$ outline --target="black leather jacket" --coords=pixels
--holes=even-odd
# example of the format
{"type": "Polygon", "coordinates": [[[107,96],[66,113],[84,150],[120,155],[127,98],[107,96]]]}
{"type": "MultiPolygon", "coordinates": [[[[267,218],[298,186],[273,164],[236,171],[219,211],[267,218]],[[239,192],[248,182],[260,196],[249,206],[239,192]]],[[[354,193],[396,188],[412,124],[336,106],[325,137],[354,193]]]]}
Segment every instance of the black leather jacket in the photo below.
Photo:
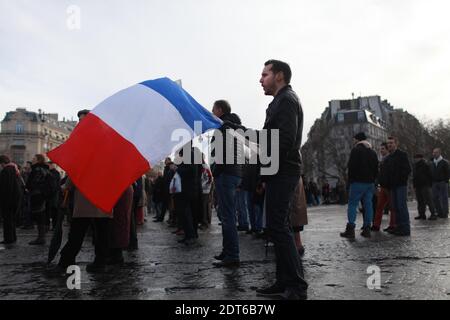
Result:
{"type": "MultiPolygon", "coordinates": [[[[270,130],[275,129],[279,129],[279,169],[277,175],[289,176],[294,175],[300,176],[301,172],[301,162],[302,164],[300,149],[302,140],[303,122],[303,111],[298,97],[289,84],[281,89],[269,105],[266,111],[266,118],[264,128],[268,130],[270,135],[270,130]]],[[[269,153],[272,148],[269,137],[269,153]]]]}
{"type": "Polygon", "coordinates": [[[391,154],[385,161],[386,171],[388,179],[388,189],[395,188],[403,186],[407,186],[408,178],[412,170],[406,153],[398,149],[391,154]]]}
{"type": "Polygon", "coordinates": [[[437,166],[435,164],[433,160],[431,160],[431,164],[432,176],[433,182],[448,182],[450,178],[450,176],[449,163],[444,159],[439,162],[437,166]]]}

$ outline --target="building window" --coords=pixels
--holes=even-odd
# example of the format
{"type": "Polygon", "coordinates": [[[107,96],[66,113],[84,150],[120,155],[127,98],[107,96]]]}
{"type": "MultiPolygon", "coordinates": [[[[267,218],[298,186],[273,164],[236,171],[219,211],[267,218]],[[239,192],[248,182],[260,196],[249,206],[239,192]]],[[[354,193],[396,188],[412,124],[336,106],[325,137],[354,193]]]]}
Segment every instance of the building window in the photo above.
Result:
{"type": "Polygon", "coordinates": [[[13,155],[13,162],[14,162],[19,165],[23,165],[24,163],[24,153],[22,152],[14,152],[13,155]]]}
{"type": "Polygon", "coordinates": [[[23,123],[19,122],[16,123],[15,131],[16,129],[16,133],[19,133],[20,134],[24,132],[24,127],[23,123]]]}
{"type": "Polygon", "coordinates": [[[359,111],[358,114],[358,121],[364,121],[365,119],[365,115],[363,111],[359,111]]]}
{"type": "Polygon", "coordinates": [[[340,113],[338,113],[337,116],[337,121],[340,122],[344,122],[344,114],[340,113]]]}
{"type": "Polygon", "coordinates": [[[25,140],[23,139],[14,139],[12,145],[15,146],[25,146],[25,140]]]}

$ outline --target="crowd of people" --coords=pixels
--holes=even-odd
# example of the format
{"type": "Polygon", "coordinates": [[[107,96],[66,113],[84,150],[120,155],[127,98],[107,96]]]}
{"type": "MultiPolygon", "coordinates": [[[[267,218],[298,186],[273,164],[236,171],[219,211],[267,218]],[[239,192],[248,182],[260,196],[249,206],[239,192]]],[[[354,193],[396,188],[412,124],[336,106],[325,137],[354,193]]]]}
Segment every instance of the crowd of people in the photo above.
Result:
{"type": "Polygon", "coordinates": [[[61,197],[59,185],[66,179],[61,179],[60,173],[52,162],[46,162],[45,158],[42,154],[38,154],[22,168],[10,161],[9,157],[4,155],[0,156],[0,163],[3,168],[0,173],[0,209],[2,213],[4,233],[4,237],[3,244],[11,244],[17,241],[16,230],[17,223],[24,229],[32,229],[36,223],[38,232],[37,238],[28,244],[35,245],[45,244],[45,235],[55,224],[61,197]]]}
{"type": "Polygon", "coordinates": [[[399,142],[396,137],[390,136],[387,141],[379,146],[380,158],[369,142],[365,134],[361,132],[354,136],[354,147],[351,152],[348,164],[349,197],[348,206],[348,221],[345,232],[341,233],[342,237],[355,239],[355,224],[358,206],[362,204],[363,219],[362,236],[367,238],[371,237],[371,232],[380,232],[383,213],[387,211],[390,215],[389,225],[384,231],[396,236],[411,236],[410,216],[407,205],[408,185],[411,174],[417,202],[418,215],[415,220],[427,220],[426,213],[426,207],[430,212],[429,220],[448,219],[448,203],[450,171],[448,161],[443,158],[439,147],[432,150],[433,158],[428,163],[423,154],[414,154],[414,162],[411,166],[408,154],[399,148],[399,142]]]}
{"type": "Polygon", "coordinates": [[[331,186],[327,180],[323,178],[323,182],[320,188],[318,183],[313,180],[309,180],[305,177],[303,177],[303,181],[307,181],[304,186],[306,197],[307,205],[311,207],[316,206],[322,205],[341,204],[346,204],[346,186],[344,182],[338,179],[334,187],[331,186]]]}
{"type": "MultiPolygon", "coordinates": [[[[308,284],[303,277],[302,257],[305,251],[300,234],[308,223],[307,205],[345,203],[345,184],[341,179],[333,189],[326,180],[319,188],[316,182],[302,178],[300,148],[302,139],[303,113],[298,97],[289,84],[292,74],[288,64],[277,60],[270,60],[265,63],[260,82],[265,94],[274,97],[266,112],[265,130],[279,130],[279,169],[274,175],[261,175],[262,164],[239,163],[244,146],[233,135],[226,140],[232,142],[232,158],[228,161],[229,146],[224,144],[222,152],[227,163],[208,163],[201,151],[190,143],[177,152],[174,159],[166,158],[162,171],[152,171],[140,177],[124,191],[111,212],[103,212],[92,204],[77,188],[69,176],[62,177],[53,163],[47,161],[44,155],[37,154],[24,168],[17,167],[7,156],[0,156],[0,209],[2,214],[4,245],[17,242],[16,228],[33,229],[37,226],[37,237],[29,245],[45,245],[48,231],[59,227],[64,216],[69,227],[67,241],[62,248],[58,263],[51,271],[63,275],[68,266],[75,264],[87,233],[92,232],[96,259],[85,268],[89,272],[105,272],[107,265],[120,265],[124,263],[123,250],[139,250],[137,227],[145,223],[148,216],[154,216],[153,223],[167,222],[183,246],[195,246],[199,237],[199,230],[206,230],[211,227],[212,215],[216,211],[222,230],[222,251],[216,254],[214,266],[218,268],[235,268],[240,267],[239,232],[245,232],[274,245],[276,261],[275,281],[269,287],[257,289],[258,295],[291,299],[306,299],[308,284]]],[[[407,154],[398,148],[398,140],[393,136],[380,146],[380,158],[363,133],[354,136],[354,145],[348,165],[348,223],[342,237],[354,239],[358,206],[362,203],[364,219],[361,236],[366,237],[380,230],[383,212],[390,211],[390,223],[386,231],[398,236],[410,236],[410,224],[407,203],[407,185],[411,171],[417,198],[419,215],[416,219],[426,219],[426,206],[430,211],[430,220],[448,217],[448,193],[449,165],[437,148],[433,152],[433,159],[430,164],[420,155],[415,155],[414,169],[411,169],[407,154]]],[[[229,129],[245,129],[238,115],[232,112],[230,104],[224,100],[218,100],[213,104],[212,113],[223,121],[224,125],[214,133],[213,142],[219,133],[225,137],[230,134],[229,129]]],[[[83,120],[90,110],[82,110],[78,113],[79,121],[83,120]]]]}

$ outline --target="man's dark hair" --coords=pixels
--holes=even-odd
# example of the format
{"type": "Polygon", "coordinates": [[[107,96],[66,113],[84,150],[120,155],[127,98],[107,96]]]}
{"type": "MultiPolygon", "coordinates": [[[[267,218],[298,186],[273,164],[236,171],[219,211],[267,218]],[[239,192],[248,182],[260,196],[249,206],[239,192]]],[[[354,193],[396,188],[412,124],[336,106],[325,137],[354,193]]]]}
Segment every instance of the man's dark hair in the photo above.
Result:
{"type": "Polygon", "coordinates": [[[388,146],[387,142],[383,142],[383,144],[382,142],[380,146],[386,148],[387,150],[388,146]]]}
{"type": "Polygon", "coordinates": [[[231,113],[231,107],[228,101],[224,100],[218,100],[214,103],[214,107],[215,106],[221,109],[224,114],[228,114],[231,113]]]}
{"type": "Polygon", "coordinates": [[[77,116],[79,119],[81,115],[88,115],[90,112],[90,110],[84,109],[85,110],[80,110],[77,114],[77,116]]]}
{"type": "Polygon", "coordinates": [[[398,138],[394,136],[390,136],[386,139],[390,140],[394,140],[398,145],[399,141],[398,138]]]}
{"type": "Polygon", "coordinates": [[[10,163],[10,160],[8,156],[4,155],[0,155],[0,164],[6,164],[10,163]]]}
{"type": "Polygon", "coordinates": [[[265,64],[265,66],[272,65],[271,70],[274,74],[281,72],[283,73],[286,84],[290,84],[291,78],[292,78],[292,74],[290,66],[285,62],[271,59],[272,60],[268,60],[265,64]]]}
{"type": "Polygon", "coordinates": [[[45,156],[41,154],[37,154],[35,155],[37,162],[37,163],[44,164],[45,162],[45,156]]]}

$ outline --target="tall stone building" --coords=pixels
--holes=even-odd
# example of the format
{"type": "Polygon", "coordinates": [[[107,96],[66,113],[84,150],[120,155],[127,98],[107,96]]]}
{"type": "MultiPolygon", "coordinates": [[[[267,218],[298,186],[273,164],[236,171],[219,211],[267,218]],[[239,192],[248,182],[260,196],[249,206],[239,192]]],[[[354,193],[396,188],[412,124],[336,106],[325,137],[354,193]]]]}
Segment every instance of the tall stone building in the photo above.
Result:
{"type": "Polygon", "coordinates": [[[371,96],[369,97],[361,97],[349,100],[333,100],[329,102],[329,105],[322,114],[321,118],[317,120],[311,129],[308,135],[308,139],[302,149],[304,168],[304,172],[308,180],[312,180],[321,184],[326,180],[332,185],[336,184],[338,180],[345,181],[346,177],[348,159],[352,146],[352,139],[354,135],[360,132],[364,132],[367,136],[369,141],[374,147],[378,147],[388,136],[389,123],[390,115],[394,109],[386,100],[381,100],[380,96],[371,96]]]}
{"type": "Polygon", "coordinates": [[[377,152],[381,143],[386,141],[389,134],[399,138],[400,148],[409,154],[411,161],[415,154],[420,153],[430,158],[433,145],[438,145],[436,141],[424,127],[417,118],[402,109],[394,109],[387,100],[383,100],[378,96],[371,96],[348,100],[331,100],[320,118],[316,120],[308,135],[308,140],[302,148],[303,164],[304,173],[307,179],[315,181],[320,185],[326,180],[334,187],[338,181],[347,183],[347,165],[352,146],[352,137],[359,132],[364,132],[367,136],[369,141],[377,152]]]}
{"type": "Polygon", "coordinates": [[[15,111],[7,112],[5,118],[1,121],[0,142],[0,154],[6,154],[16,163],[20,165],[24,165],[26,161],[30,161],[35,154],[44,154],[66,141],[76,125],[76,121],[60,121],[57,114],[46,114],[41,111],[33,112],[18,107],[15,111]]]}

